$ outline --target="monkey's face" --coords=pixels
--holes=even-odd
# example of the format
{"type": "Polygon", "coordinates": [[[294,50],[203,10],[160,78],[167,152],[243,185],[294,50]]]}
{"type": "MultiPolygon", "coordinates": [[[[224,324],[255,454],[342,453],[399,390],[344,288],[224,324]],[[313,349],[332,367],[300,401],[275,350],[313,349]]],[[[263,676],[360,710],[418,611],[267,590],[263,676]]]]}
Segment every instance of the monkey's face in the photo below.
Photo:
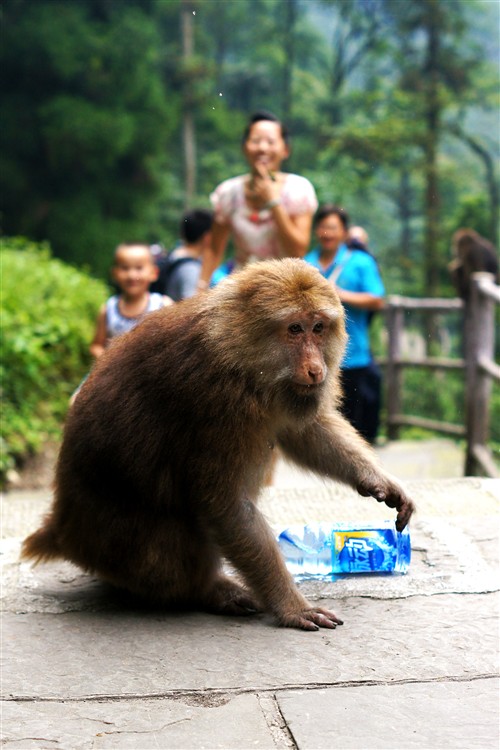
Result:
{"type": "Polygon", "coordinates": [[[313,412],[318,408],[324,391],[334,393],[336,379],[346,340],[343,308],[334,287],[314,268],[298,258],[263,262],[248,266],[219,284],[205,299],[207,306],[208,333],[224,366],[230,366],[248,381],[264,401],[285,407],[285,414],[313,412]]]}
{"type": "Polygon", "coordinates": [[[285,376],[291,386],[299,393],[309,394],[321,387],[325,380],[327,372],[327,367],[324,356],[324,339],[328,337],[331,321],[327,316],[320,313],[309,312],[290,316],[282,325],[281,335],[283,350],[286,356],[285,376]]]}
{"type": "Polygon", "coordinates": [[[274,355],[280,357],[279,367],[276,361],[275,378],[280,399],[293,413],[302,416],[309,412],[314,413],[320,404],[332,370],[336,369],[343,346],[343,321],[341,316],[319,311],[298,311],[282,320],[278,334],[279,346],[274,348],[274,355]]]}

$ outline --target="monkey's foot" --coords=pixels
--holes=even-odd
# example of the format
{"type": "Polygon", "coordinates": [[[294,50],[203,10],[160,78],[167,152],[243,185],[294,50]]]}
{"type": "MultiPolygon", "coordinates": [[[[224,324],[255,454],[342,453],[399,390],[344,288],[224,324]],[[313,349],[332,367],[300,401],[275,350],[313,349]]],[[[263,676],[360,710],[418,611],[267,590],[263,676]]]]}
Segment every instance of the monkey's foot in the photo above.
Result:
{"type": "Polygon", "coordinates": [[[211,590],[204,604],[206,609],[211,612],[218,614],[241,616],[250,615],[262,611],[262,609],[250,593],[244,588],[238,584],[226,578],[219,578],[211,590]]]}
{"type": "Polygon", "coordinates": [[[320,627],[330,629],[335,629],[337,625],[342,625],[343,621],[338,618],[334,613],[327,609],[316,607],[293,613],[282,615],[278,618],[279,624],[286,627],[292,627],[300,629],[312,631],[319,630],[320,627]]]}

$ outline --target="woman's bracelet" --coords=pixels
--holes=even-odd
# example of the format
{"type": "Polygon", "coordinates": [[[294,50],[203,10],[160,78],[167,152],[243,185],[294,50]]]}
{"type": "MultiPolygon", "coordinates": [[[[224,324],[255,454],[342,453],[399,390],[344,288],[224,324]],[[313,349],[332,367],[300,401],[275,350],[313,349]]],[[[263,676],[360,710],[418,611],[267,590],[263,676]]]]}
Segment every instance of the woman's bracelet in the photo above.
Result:
{"type": "Polygon", "coordinates": [[[270,200],[264,204],[263,208],[266,210],[271,209],[276,206],[281,205],[281,200],[280,198],[276,198],[270,200]]]}

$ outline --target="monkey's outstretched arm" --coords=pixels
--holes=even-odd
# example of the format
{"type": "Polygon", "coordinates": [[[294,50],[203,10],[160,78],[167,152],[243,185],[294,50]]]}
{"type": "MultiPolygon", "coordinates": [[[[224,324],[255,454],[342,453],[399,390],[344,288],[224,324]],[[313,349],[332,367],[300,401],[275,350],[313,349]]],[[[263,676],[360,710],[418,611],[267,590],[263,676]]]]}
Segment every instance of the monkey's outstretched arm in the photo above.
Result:
{"type": "MultiPolygon", "coordinates": [[[[275,616],[280,625],[308,630],[316,630],[320,627],[333,628],[343,623],[333,612],[310,604],[299,592],[286,568],[284,561],[271,529],[254,503],[247,499],[242,499],[230,504],[226,511],[211,515],[212,532],[225,557],[241,572],[245,580],[259,598],[262,605],[275,616]]],[[[221,501],[220,495],[217,504],[220,509],[221,501]]]]}
{"type": "Polygon", "coordinates": [[[374,452],[366,442],[339,412],[320,415],[312,424],[299,431],[286,431],[278,436],[279,443],[284,452],[296,463],[325,476],[341,481],[351,486],[364,496],[372,496],[377,500],[398,511],[396,526],[399,532],[407,525],[414,510],[413,502],[409,499],[397,481],[383,471],[377,463],[374,452]]]}

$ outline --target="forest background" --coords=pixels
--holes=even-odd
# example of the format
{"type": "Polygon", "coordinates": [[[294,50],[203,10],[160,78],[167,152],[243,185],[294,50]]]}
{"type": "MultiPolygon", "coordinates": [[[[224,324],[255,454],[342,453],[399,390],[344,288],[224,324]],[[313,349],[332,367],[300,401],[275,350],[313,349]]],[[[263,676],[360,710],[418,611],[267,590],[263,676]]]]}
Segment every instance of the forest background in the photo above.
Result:
{"type": "MultiPolygon", "coordinates": [[[[246,171],[241,149],[241,132],[251,111],[269,108],[290,125],[293,150],[285,168],[310,178],[321,201],[340,203],[370,234],[370,245],[379,260],[388,293],[422,296],[454,296],[448,272],[451,234],[459,227],[472,227],[498,245],[499,219],[498,161],[499,153],[499,40],[500,2],[492,0],[110,0],[3,0],[0,58],[2,125],[0,136],[1,230],[5,245],[16,257],[17,292],[9,292],[5,323],[8,377],[15,371],[18,392],[24,375],[17,350],[44,349],[39,331],[35,344],[26,325],[21,337],[14,308],[38,306],[37,326],[42,324],[41,294],[28,299],[34,265],[46,263],[48,256],[7,237],[21,236],[33,241],[47,241],[56,257],[82,270],[90,292],[83,294],[89,321],[106,291],[89,277],[106,280],[113,249],[120,241],[145,241],[171,247],[177,242],[179,218],[186,207],[209,206],[209,194],[221,180],[246,171]],[[9,327],[17,331],[14,350],[9,343],[9,327]]],[[[8,389],[7,400],[19,411],[21,395],[8,389]]],[[[456,411],[455,389],[446,408],[456,411]]],[[[438,412],[434,388],[428,406],[438,412]]],[[[82,345],[81,368],[88,367],[82,345]]]]}

